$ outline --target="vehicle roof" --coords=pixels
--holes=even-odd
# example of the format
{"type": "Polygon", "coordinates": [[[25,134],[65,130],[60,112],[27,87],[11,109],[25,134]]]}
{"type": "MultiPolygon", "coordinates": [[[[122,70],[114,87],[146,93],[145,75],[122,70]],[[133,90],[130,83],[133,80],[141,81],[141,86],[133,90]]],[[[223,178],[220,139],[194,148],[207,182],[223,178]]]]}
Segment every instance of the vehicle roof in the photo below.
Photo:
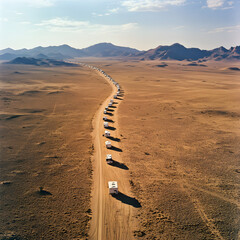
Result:
{"type": "Polygon", "coordinates": [[[109,188],[118,188],[118,186],[117,181],[109,181],[108,184],[109,188]]]}

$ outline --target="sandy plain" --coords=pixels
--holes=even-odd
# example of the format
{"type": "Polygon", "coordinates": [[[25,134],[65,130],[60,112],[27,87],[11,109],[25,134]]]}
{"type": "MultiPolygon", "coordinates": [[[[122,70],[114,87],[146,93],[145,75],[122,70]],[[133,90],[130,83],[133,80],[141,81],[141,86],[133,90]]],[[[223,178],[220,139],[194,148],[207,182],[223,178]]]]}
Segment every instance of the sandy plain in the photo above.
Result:
{"type": "Polygon", "coordinates": [[[239,239],[239,192],[239,152],[240,133],[239,129],[240,107],[240,79],[239,72],[227,70],[228,63],[207,63],[208,67],[196,66],[186,66],[187,62],[167,62],[168,66],[162,67],[162,63],[157,61],[145,62],[110,62],[93,62],[119,82],[124,90],[124,101],[119,105],[118,114],[118,122],[123,164],[127,165],[129,182],[132,187],[132,194],[140,204],[140,208],[133,208],[133,219],[138,222],[137,227],[132,228],[132,239],[239,239]]]}
{"type": "Polygon", "coordinates": [[[21,65],[1,65],[0,84],[1,92],[0,137],[1,148],[0,175],[1,209],[0,239],[87,239],[91,212],[90,198],[92,181],[92,169],[91,156],[93,152],[92,141],[92,119],[100,104],[111,93],[111,88],[107,82],[95,72],[87,68],[78,67],[72,68],[61,67],[53,68],[34,67],[21,65]],[[39,187],[43,187],[41,193],[39,187]]]}
{"type": "Polygon", "coordinates": [[[1,193],[2,197],[1,213],[4,217],[1,223],[1,236],[15,234],[21,239],[87,239],[92,239],[239,239],[239,173],[239,152],[240,84],[239,72],[227,70],[227,63],[207,63],[208,67],[186,66],[186,62],[167,62],[167,66],[158,61],[138,62],[95,60],[80,60],[101,68],[119,82],[123,90],[122,95],[110,113],[114,147],[111,151],[118,166],[109,166],[103,161],[105,154],[102,120],[102,110],[114,92],[104,78],[92,70],[71,68],[66,69],[26,68],[37,77],[17,86],[19,79],[26,79],[22,66],[17,69],[4,69],[1,82],[3,109],[1,116],[1,155],[5,158],[1,163],[1,193]],[[106,184],[108,180],[118,180],[121,194],[117,199],[109,196],[106,184]],[[93,123],[94,129],[93,136],[94,152],[92,164],[89,156],[93,152],[90,133],[92,116],[95,116],[93,123]],[[43,186],[46,192],[39,195],[38,186],[43,186]],[[89,202],[91,186],[93,187],[91,207],[89,202]],[[93,186],[90,180],[93,167],[93,186]],[[93,217],[90,230],[88,222],[93,217]]]}

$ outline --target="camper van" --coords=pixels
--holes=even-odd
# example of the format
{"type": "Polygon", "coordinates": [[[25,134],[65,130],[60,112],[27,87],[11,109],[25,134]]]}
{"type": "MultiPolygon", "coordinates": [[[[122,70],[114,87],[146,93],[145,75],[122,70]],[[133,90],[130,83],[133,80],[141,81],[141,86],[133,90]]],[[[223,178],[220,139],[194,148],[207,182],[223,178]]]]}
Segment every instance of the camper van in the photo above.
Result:
{"type": "Polygon", "coordinates": [[[111,142],[109,141],[106,141],[105,143],[107,149],[108,147],[108,149],[112,147],[111,144],[111,142]]]}
{"type": "Polygon", "coordinates": [[[118,194],[118,186],[117,181],[110,181],[108,182],[109,194],[113,195],[118,194]]]}
{"type": "Polygon", "coordinates": [[[110,132],[109,131],[105,131],[104,136],[106,137],[110,137],[110,132]]]}
{"type": "Polygon", "coordinates": [[[112,156],[111,154],[107,154],[106,159],[107,164],[112,164],[113,163],[112,156]]]}
{"type": "Polygon", "coordinates": [[[104,122],[104,128],[108,128],[109,127],[108,122],[104,122]]]}

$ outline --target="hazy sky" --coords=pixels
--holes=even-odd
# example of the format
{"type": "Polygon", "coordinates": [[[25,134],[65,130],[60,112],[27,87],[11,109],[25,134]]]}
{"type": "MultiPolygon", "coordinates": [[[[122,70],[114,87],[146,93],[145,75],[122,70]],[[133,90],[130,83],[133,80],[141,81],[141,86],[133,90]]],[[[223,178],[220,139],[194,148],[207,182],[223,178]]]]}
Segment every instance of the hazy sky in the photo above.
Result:
{"type": "Polygon", "coordinates": [[[205,49],[210,49],[221,46],[228,48],[232,46],[240,45],[240,0],[0,0],[0,49],[10,47],[15,49],[26,48],[32,48],[38,46],[43,46],[67,44],[77,48],[87,47],[94,44],[102,42],[110,42],[117,45],[137,48],[141,50],[145,50],[156,47],[159,45],[169,45],[177,42],[189,47],[197,47],[205,49]]]}

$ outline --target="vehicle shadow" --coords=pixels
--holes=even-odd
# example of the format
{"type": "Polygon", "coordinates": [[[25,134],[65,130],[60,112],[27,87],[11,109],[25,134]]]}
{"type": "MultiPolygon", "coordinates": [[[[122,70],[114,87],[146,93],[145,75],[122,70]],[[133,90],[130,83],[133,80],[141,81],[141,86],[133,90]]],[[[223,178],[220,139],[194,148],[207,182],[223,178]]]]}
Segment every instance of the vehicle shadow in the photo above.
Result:
{"type": "Polygon", "coordinates": [[[122,152],[122,149],[118,148],[114,146],[113,147],[112,145],[111,150],[115,151],[122,152]]]}
{"type": "Polygon", "coordinates": [[[123,100],[123,98],[121,98],[117,97],[117,100],[123,100]]]}
{"type": "Polygon", "coordinates": [[[116,106],[109,106],[109,108],[116,108],[116,106]]]}
{"type": "Polygon", "coordinates": [[[110,119],[108,119],[104,121],[114,123],[114,121],[110,119]]]}
{"type": "Polygon", "coordinates": [[[41,191],[37,191],[37,194],[41,196],[45,196],[52,195],[52,193],[48,191],[44,190],[39,190],[41,191]]]}
{"type": "Polygon", "coordinates": [[[112,166],[126,170],[130,170],[129,169],[124,163],[121,163],[115,160],[112,161],[114,162],[110,165],[112,166]]]}
{"type": "Polygon", "coordinates": [[[113,102],[113,104],[119,104],[117,102],[113,102]]]}
{"type": "Polygon", "coordinates": [[[118,194],[112,196],[116,199],[122,202],[122,203],[130,205],[136,208],[138,208],[142,207],[139,201],[135,198],[130,197],[123,193],[119,192],[118,193],[118,194]]]}
{"type": "Polygon", "coordinates": [[[113,109],[109,109],[106,111],[114,112],[114,110],[113,109]]]}
{"type": "Polygon", "coordinates": [[[115,114],[107,112],[106,114],[110,116],[113,116],[115,114]]]}
{"type": "Polygon", "coordinates": [[[108,138],[113,141],[119,142],[122,141],[118,138],[116,138],[111,136],[109,137],[108,138]]]}
{"type": "Polygon", "coordinates": [[[107,129],[114,131],[117,129],[114,127],[109,126],[107,129]]]}

